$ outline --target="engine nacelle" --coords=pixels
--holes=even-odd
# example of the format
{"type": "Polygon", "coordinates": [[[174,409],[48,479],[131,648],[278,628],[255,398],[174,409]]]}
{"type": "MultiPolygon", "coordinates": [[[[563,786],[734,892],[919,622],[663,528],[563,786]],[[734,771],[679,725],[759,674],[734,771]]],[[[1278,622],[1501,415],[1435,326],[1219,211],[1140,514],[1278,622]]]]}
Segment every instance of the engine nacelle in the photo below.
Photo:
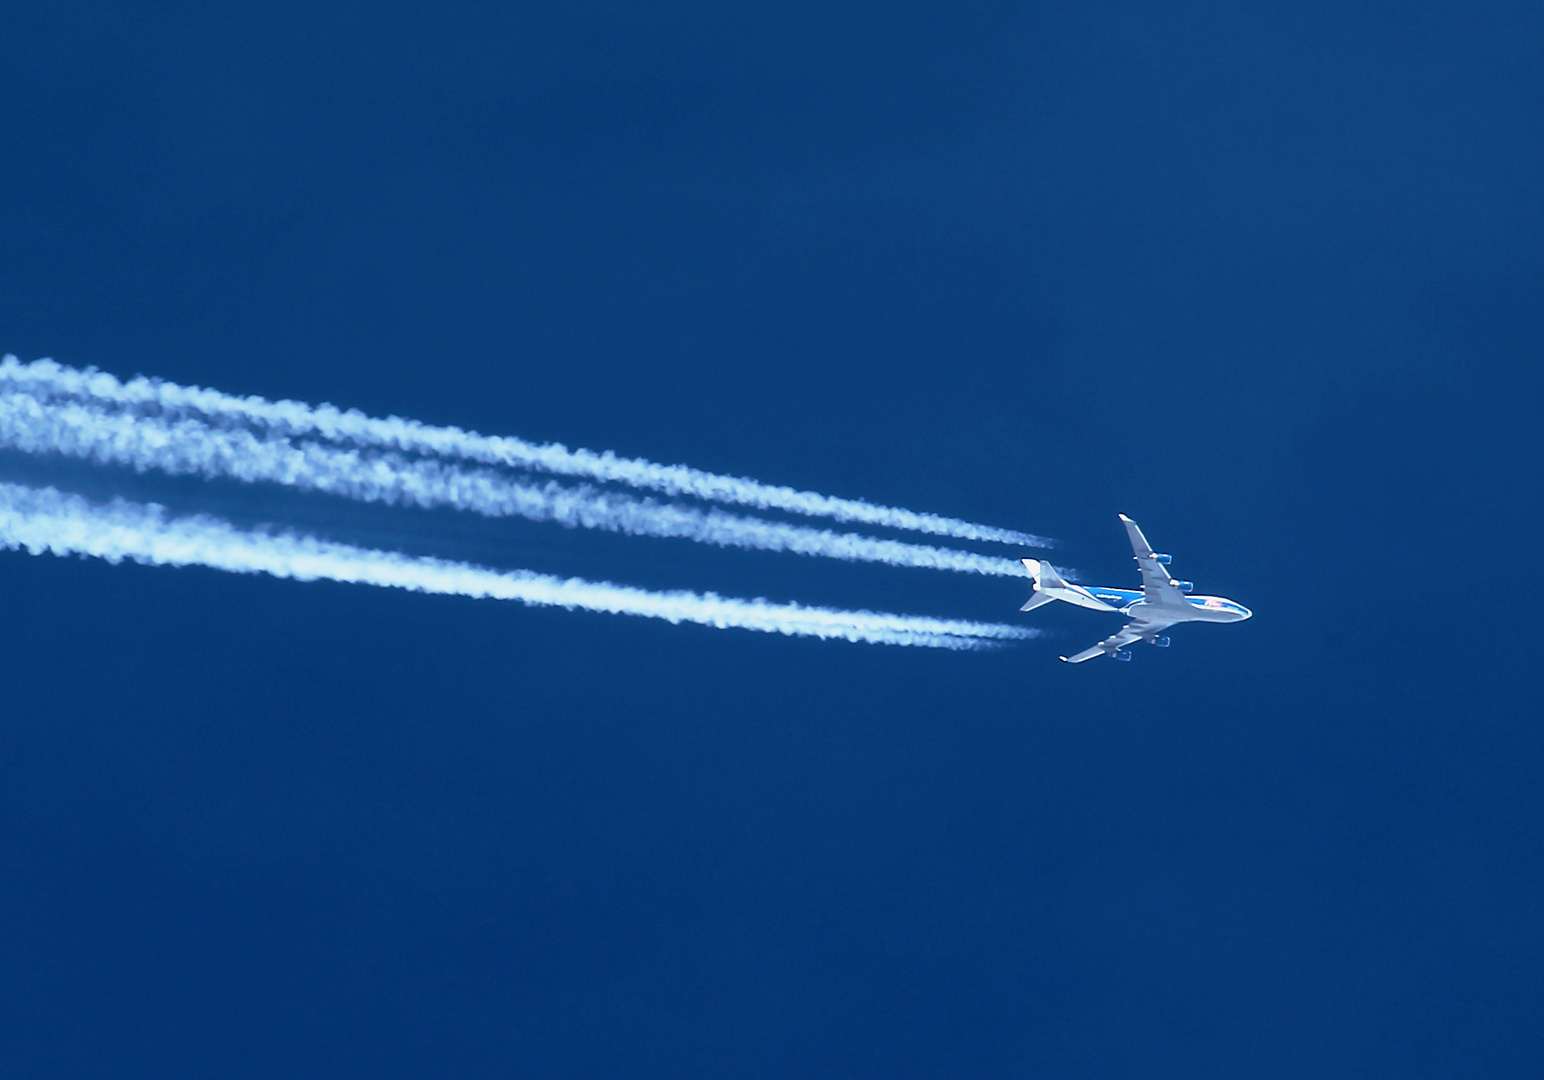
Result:
{"type": "Polygon", "coordinates": [[[1112,659],[1119,661],[1130,661],[1132,657],[1131,649],[1122,649],[1112,654],[1112,659]]]}
{"type": "Polygon", "coordinates": [[[1171,583],[1183,593],[1190,593],[1194,587],[1194,583],[1190,581],[1175,580],[1171,583]]]}
{"type": "Polygon", "coordinates": [[[1170,647],[1171,641],[1168,636],[1159,636],[1151,639],[1151,644],[1156,647],[1163,648],[1170,647]]]}
{"type": "Polygon", "coordinates": [[[1166,565],[1172,563],[1172,556],[1169,554],[1163,554],[1155,553],[1153,557],[1158,563],[1166,565]]]}

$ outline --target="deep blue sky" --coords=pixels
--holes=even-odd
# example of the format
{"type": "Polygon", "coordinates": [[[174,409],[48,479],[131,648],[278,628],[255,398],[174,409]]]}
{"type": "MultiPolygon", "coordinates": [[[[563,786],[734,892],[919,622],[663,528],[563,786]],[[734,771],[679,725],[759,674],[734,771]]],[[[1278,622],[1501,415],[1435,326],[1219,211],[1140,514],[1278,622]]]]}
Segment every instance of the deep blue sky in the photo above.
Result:
{"type": "MultiPolygon", "coordinates": [[[[505,5],[10,3],[0,15],[0,350],[584,445],[1050,533],[1072,566],[1115,585],[1133,578],[1116,512],[1133,514],[1185,575],[1256,610],[1242,627],[1192,627],[1126,665],[1056,663],[1113,626],[1089,611],[1036,612],[1057,637],[991,655],[934,655],[358,589],[10,554],[1,555],[0,1074],[9,1077],[1534,1077],[1544,1069],[1544,745],[1539,711],[1540,363],[1544,358],[1544,10],[1536,3],[841,4],[505,5]]],[[[820,578],[771,557],[739,562],[739,589],[799,600],[905,597],[918,608],[1012,619],[1026,587],[850,569],[820,578]]],[[[665,546],[624,573],[689,576],[700,553],[665,546]]]]}

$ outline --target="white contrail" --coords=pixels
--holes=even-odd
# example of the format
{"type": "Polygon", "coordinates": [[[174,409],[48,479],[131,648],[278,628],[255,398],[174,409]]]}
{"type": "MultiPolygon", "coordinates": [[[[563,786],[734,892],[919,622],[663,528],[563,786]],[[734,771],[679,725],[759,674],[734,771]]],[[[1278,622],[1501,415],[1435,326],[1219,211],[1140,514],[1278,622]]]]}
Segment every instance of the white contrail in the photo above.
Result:
{"type": "Polygon", "coordinates": [[[369,418],[358,411],[233,395],[141,377],[124,382],[101,371],[73,369],[45,359],[24,364],[9,354],[0,363],[0,386],[36,395],[76,398],[123,408],[155,410],[166,416],[193,416],[260,427],[281,437],[310,436],[362,446],[585,478],[722,503],[777,510],[957,538],[1046,548],[1050,542],[1032,535],[946,517],[824,495],[676,465],[666,465],[554,444],[536,444],[512,437],[492,437],[396,417],[369,418]]]}
{"type": "Polygon", "coordinates": [[[886,644],[971,649],[1035,636],[1031,630],[1015,626],[861,611],[847,611],[678,591],[661,592],[524,571],[497,571],[468,564],[356,547],[299,536],[247,531],[208,516],[172,518],[160,506],[115,500],[103,506],[53,489],[0,484],[0,547],[61,555],[73,554],[167,566],[199,565],[239,573],[260,573],[301,580],[325,579],[434,593],[518,601],[531,606],[555,606],[794,635],[886,644]]]}
{"type": "Polygon", "coordinates": [[[1025,573],[1018,561],[939,547],[857,535],[673,504],[597,488],[522,481],[486,468],[406,455],[397,451],[367,450],[313,442],[296,443],[281,435],[261,438],[246,428],[216,428],[201,419],[105,411],[92,399],[55,398],[22,392],[0,392],[0,446],[32,453],[56,453],[80,459],[166,473],[272,483],[364,501],[429,508],[448,507],[495,517],[511,516],[629,534],[686,539],[728,547],[783,551],[847,560],[1015,577],[1025,573]]]}

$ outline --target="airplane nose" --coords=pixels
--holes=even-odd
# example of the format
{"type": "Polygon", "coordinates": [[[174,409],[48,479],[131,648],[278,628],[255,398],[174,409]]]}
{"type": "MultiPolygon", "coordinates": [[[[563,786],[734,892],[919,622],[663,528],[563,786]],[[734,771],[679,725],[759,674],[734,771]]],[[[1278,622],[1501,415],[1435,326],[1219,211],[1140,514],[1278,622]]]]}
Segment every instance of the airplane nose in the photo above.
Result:
{"type": "Polygon", "coordinates": [[[1252,611],[1249,609],[1239,605],[1240,610],[1239,621],[1247,620],[1252,617],[1252,611]]]}

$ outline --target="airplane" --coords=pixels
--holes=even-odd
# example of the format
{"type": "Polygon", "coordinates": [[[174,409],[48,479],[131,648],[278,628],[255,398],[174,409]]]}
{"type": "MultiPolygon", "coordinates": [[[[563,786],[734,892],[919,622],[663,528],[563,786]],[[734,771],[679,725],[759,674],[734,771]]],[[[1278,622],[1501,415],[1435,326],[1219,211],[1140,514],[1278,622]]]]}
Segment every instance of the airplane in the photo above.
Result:
{"type": "Polygon", "coordinates": [[[1021,560],[1033,580],[1035,593],[1019,610],[1027,612],[1057,599],[1100,611],[1118,611],[1131,617],[1131,621],[1117,633],[1073,656],[1060,656],[1065,663],[1081,663],[1102,654],[1123,662],[1132,659],[1128,646],[1140,639],[1158,647],[1169,647],[1170,639],[1159,632],[1180,622],[1238,622],[1252,617],[1251,610],[1226,598],[1210,596],[1189,596],[1193,583],[1174,579],[1168,569],[1172,556],[1155,552],[1133,520],[1121,513],[1143,580],[1142,591],[1099,587],[1087,588],[1065,581],[1049,563],[1027,557],[1021,560]]]}

